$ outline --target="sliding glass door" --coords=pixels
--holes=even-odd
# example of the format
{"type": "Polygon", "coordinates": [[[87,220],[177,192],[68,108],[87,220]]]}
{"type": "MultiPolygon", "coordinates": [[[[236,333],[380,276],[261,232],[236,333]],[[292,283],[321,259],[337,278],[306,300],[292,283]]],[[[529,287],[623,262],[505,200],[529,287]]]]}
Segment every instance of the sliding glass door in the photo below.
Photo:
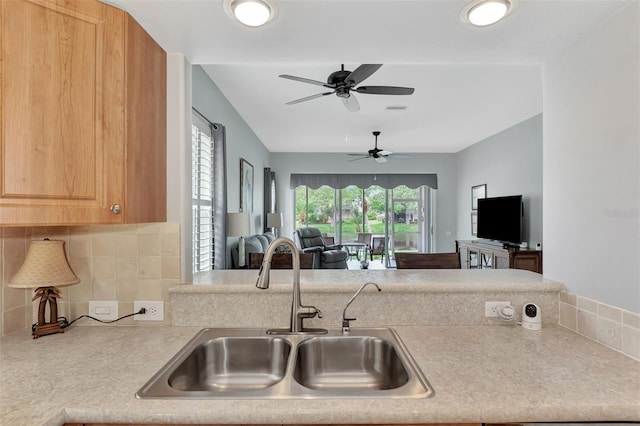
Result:
{"type": "Polygon", "coordinates": [[[390,190],[390,200],[392,219],[390,222],[389,245],[391,250],[391,258],[394,258],[396,252],[430,252],[430,232],[431,226],[429,225],[430,197],[429,191],[427,187],[421,187],[416,189],[412,189],[405,186],[400,186],[390,190]]]}
{"type": "Polygon", "coordinates": [[[426,185],[413,190],[403,185],[392,189],[386,189],[375,185],[365,189],[352,185],[338,190],[325,186],[315,189],[304,186],[297,187],[295,199],[296,209],[296,228],[312,226],[319,228],[324,235],[333,238],[335,243],[365,243],[371,246],[375,237],[378,242],[382,239],[386,242],[384,253],[377,253],[374,258],[383,259],[387,268],[394,266],[393,258],[396,251],[411,252],[430,252],[430,203],[431,191],[426,185]]]}

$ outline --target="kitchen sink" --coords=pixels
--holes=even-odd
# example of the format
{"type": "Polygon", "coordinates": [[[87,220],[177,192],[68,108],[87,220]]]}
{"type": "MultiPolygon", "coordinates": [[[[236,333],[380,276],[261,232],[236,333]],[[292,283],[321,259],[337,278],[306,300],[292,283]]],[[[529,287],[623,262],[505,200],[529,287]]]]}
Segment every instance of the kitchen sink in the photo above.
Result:
{"type": "Polygon", "coordinates": [[[275,336],[266,334],[267,329],[221,329],[211,328],[201,330],[135,394],[137,398],[184,399],[260,399],[329,398],[422,398],[434,396],[433,390],[395,331],[389,328],[354,328],[349,335],[343,335],[340,330],[329,330],[328,334],[320,336],[294,335],[275,336]]]}
{"type": "Polygon", "coordinates": [[[291,346],[288,342],[280,338],[268,337],[219,337],[207,341],[195,347],[168,378],[168,385],[174,389],[182,391],[199,391],[222,392],[238,390],[263,389],[281,381],[284,377],[291,346]]]}
{"type": "Polygon", "coordinates": [[[393,345],[388,341],[380,338],[367,336],[345,336],[343,337],[319,337],[307,339],[298,345],[294,378],[297,382],[306,387],[317,390],[345,390],[349,391],[368,390],[383,390],[399,388],[408,382],[409,375],[393,345]]]}

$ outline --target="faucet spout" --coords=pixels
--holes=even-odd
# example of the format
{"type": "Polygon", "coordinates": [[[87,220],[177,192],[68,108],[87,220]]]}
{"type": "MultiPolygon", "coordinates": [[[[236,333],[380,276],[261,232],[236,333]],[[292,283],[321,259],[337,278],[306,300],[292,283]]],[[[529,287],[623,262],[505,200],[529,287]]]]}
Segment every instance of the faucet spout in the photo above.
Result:
{"type": "Polygon", "coordinates": [[[342,330],[343,334],[350,334],[350,321],[356,320],[356,318],[347,318],[346,313],[347,309],[350,305],[368,285],[372,285],[376,287],[379,293],[381,289],[376,283],[370,282],[366,282],[368,283],[363,284],[350,299],[347,303],[343,311],[342,330]]]}
{"type": "Polygon", "coordinates": [[[284,237],[280,237],[273,241],[267,249],[264,255],[263,262],[259,271],[256,283],[256,287],[260,289],[268,289],[270,280],[271,261],[276,249],[280,246],[284,245],[290,248],[292,256],[292,266],[293,270],[292,287],[292,303],[290,323],[290,327],[287,331],[277,330],[268,330],[267,332],[271,334],[280,334],[284,333],[288,334],[309,333],[325,333],[328,331],[321,329],[305,329],[302,321],[306,318],[322,317],[320,310],[313,306],[306,306],[302,305],[300,294],[300,259],[299,252],[295,244],[291,239],[284,237]]]}

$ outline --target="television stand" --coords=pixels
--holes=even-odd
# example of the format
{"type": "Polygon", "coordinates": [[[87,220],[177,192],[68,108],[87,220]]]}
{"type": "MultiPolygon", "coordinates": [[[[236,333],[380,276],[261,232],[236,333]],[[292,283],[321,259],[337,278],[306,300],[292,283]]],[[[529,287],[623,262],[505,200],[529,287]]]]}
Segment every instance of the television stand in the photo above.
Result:
{"type": "Polygon", "coordinates": [[[522,249],[518,246],[511,246],[503,247],[503,243],[495,241],[486,241],[472,240],[464,241],[456,240],[456,250],[459,254],[461,262],[461,268],[466,269],[520,269],[527,270],[538,273],[542,273],[542,250],[537,250],[522,249]]]}

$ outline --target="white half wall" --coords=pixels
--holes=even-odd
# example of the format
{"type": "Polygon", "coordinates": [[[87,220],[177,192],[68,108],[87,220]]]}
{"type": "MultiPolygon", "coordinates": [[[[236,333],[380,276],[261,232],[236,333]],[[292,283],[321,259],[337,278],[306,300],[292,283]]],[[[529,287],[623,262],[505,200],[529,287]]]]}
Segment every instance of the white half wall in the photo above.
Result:
{"type": "Polygon", "coordinates": [[[640,101],[640,3],[632,2],[595,29],[592,33],[544,64],[543,69],[543,166],[544,276],[564,283],[572,293],[640,313],[640,101]]]}
{"type": "Polygon", "coordinates": [[[191,97],[191,63],[180,53],[168,53],[167,58],[167,222],[180,222],[181,232],[181,281],[190,283],[192,279],[192,261],[191,232],[184,232],[191,229],[191,97]]]}

